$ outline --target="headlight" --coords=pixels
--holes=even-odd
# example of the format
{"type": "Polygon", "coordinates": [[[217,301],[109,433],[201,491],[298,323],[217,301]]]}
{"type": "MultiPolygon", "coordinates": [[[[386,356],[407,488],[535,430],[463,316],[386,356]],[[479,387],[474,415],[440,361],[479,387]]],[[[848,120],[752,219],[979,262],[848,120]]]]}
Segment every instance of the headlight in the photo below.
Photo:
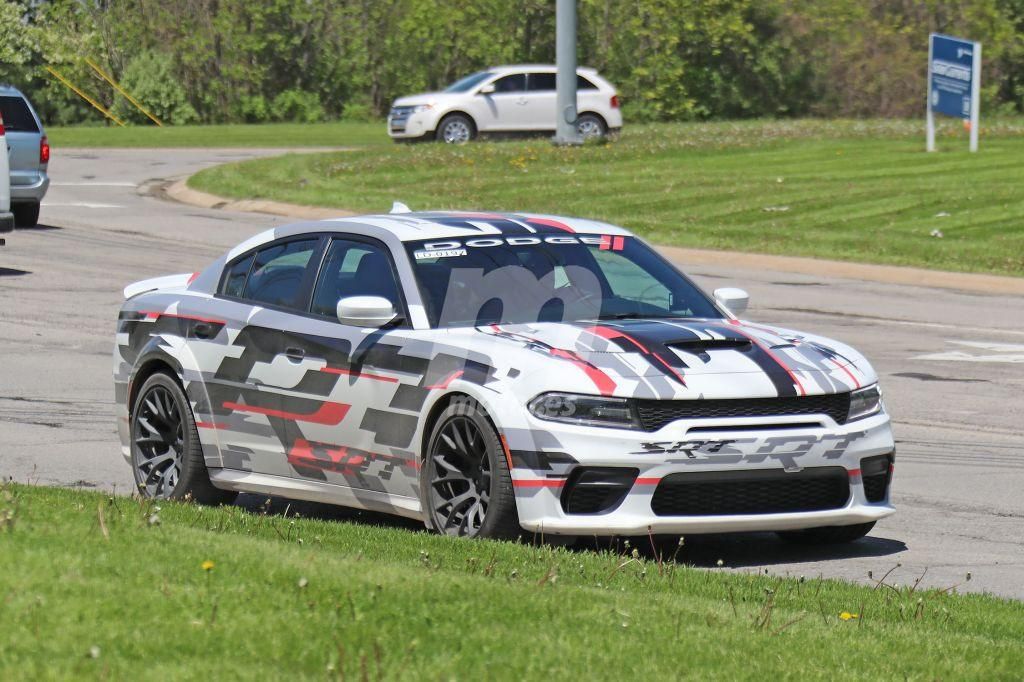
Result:
{"type": "Polygon", "coordinates": [[[432,104],[420,104],[422,105],[417,105],[412,108],[412,113],[420,113],[425,112],[430,110],[435,106],[432,104]]]}
{"type": "Polygon", "coordinates": [[[881,393],[877,383],[851,393],[851,398],[847,421],[849,422],[867,417],[880,412],[882,408],[881,393]]]}
{"type": "Polygon", "coordinates": [[[541,419],[583,425],[625,428],[637,428],[638,424],[629,401],[624,398],[614,398],[566,393],[551,392],[539,395],[529,402],[528,408],[533,415],[541,419]]]}

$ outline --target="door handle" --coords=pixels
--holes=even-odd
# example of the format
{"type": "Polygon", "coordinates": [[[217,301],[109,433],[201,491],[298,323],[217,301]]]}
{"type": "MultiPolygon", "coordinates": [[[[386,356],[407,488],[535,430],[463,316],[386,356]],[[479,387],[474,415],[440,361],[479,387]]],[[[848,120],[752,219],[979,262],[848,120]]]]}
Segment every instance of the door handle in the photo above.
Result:
{"type": "Polygon", "coordinates": [[[305,356],[305,350],[301,348],[295,347],[289,347],[285,349],[285,354],[291,361],[296,362],[300,362],[305,356]]]}
{"type": "Polygon", "coordinates": [[[199,339],[210,339],[215,335],[213,325],[205,322],[195,322],[192,327],[192,332],[195,337],[199,339]]]}

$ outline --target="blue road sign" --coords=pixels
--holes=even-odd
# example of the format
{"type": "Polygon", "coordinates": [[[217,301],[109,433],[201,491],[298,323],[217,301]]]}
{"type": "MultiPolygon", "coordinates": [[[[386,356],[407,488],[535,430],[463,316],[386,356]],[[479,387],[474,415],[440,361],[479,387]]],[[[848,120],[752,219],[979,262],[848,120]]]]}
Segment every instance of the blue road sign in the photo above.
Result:
{"type": "Polygon", "coordinates": [[[939,34],[931,34],[931,43],[929,73],[929,104],[932,111],[959,118],[971,119],[974,76],[974,55],[978,46],[974,42],[939,34]]]}

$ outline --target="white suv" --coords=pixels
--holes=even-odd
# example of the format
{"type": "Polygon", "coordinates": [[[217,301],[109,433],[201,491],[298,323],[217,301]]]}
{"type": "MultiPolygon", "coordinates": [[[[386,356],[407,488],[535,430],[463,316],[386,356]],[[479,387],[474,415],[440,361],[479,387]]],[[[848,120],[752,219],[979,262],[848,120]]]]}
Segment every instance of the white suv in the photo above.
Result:
{"type": "MultiPolygon", "coordinates": [[[[474,138],[478,133],[540,131],[554,131],[556,119],[556,67],[552,65],[513,65],[495,67],[469,75],[455,82],[442,91],[409,96],[395,100],[388,117],[388,133],[396,141],[430,137],[449,143],[464,143],[474,138]]],[[[581,68],[577,70],[577,127],[583,138],[600,137],[621,128],[622,120],[617,91],[593,69],[581,68]]]]}

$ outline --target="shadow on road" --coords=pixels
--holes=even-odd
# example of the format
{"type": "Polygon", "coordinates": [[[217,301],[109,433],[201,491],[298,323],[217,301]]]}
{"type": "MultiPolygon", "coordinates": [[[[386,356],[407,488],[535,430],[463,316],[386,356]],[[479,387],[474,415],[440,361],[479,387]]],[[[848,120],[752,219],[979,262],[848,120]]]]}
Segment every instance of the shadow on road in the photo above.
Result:
{"type": "MultiPolygon", "coordinates": [[[[644,558],[657,559],[659,553],[663,560],[700,567],[717,567],[720,560],[723,566],[735,568],[807,563],[855,558],[891,556],[908,549],[903,541],[869,536],[853,543],[832,545],[807,546],[788,543],[772,533],[735,533],[687,536],[680,547],[677,537],[656,536],[653,540],[646,536],[629,538],[578,538],[570,547],[575,551],[609,551],[620,554],[629,554],[635,547],[644,558]]],[[[417,531],[425,530],[421,522],[392,515],[312,502],[296,501],[251,494],[240,494],[235,504],[251,512],[293,516],[297,515],[306,518],[347,522],[417,531]]],[[[544,544],[566,545],[562,538],[544,538],[544,544]]],[[[541,537],[524,536],[522,541],[532,544],[541,544],[541,537]]]]}
{"type": "Polygon", "coordinates": [[[10,268],[0,267],[0,277],[9,277],[20,276],[30,274],[32,272],[23,270],[10,268]]]}

